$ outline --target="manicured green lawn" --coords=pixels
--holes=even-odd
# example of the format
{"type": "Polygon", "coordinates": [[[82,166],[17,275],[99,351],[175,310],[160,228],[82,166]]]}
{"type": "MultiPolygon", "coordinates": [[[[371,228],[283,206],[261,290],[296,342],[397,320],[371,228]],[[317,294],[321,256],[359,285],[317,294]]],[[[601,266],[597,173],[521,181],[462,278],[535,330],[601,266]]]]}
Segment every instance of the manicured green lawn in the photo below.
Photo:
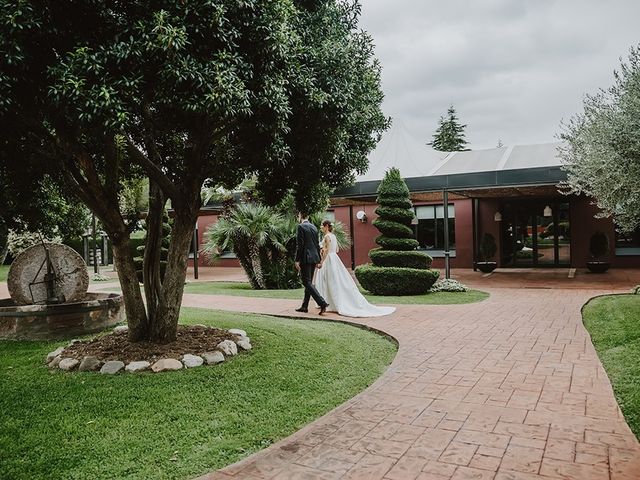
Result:
{"type": "Polygon", "coordinates": [[[381,375],[395,355],[396,346],[387,339],[371,332],[338,323],[294,320],[183,308],[182,323],[203,323],[227,328],[238,327],[247,330],[255,349],[218,366],[159,374],[122,374],[110,378],[95,373],[71,374],[49,371],[43,363],[44,356],[60,344],[39,342],[0,342],[0,477],[14,480],[40,478],[89,479],[188,479],[234,462],[286,436],[355,395],[381,375]]]}
{"type": "MultiPolygon", "coordinates": [[[[289,290],[253,290],[248,283],[228,282],[200,282],[198,283],[190,283],[185,286],[185,293],[200,294],[242,296],[262,298],[303,299],[303,289],[289,290]]],[[[368,300],[375,304],[453,304],[478,302],[488,298],[489,294],[485,292],[474,290],[466,292],[438,292],[415,296],[377,296],[365,294],[368,300]]]]}
{"type": "Polygon", "coordinates": [[[0,265],[0,282],[5,282],[7,279],[8,273],[10,266],[11,265],[0,265]]]}
{"type": "Polygon", "coordinates": [[[640,438],[640,295],[612,295],[593,299],[583,308],[583,317],[584,323],[591,336],[594,345],[612,384],[616,398],[623,412],[627,422],[638,438],[640,438]]]}

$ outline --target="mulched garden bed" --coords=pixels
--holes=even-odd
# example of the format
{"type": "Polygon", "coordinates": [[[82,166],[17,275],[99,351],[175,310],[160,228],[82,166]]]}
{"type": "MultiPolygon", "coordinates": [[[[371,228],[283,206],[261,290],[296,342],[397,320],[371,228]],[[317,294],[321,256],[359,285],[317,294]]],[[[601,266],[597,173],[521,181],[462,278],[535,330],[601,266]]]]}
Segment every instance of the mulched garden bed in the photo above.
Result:
{"type": "Polygon", "coordinates": [[[146,360],[152,363],[163,358],[181,359],[184,354],[200,354],[214,350],[219,343],[225,340],[236,341],[239,337],[224,330],[200,326],[181,326],[177,329],[177,341],[167,344],[159,344],[147,342],[141,342],[133,343],[129,341],[126,334],[109,334],[100,336],[88,341],[78,342],[64,348],[64,357],[80,360],[87,356],[94,356],[103,361],[118,360],[128,363],[133,361],[146,360]]]}

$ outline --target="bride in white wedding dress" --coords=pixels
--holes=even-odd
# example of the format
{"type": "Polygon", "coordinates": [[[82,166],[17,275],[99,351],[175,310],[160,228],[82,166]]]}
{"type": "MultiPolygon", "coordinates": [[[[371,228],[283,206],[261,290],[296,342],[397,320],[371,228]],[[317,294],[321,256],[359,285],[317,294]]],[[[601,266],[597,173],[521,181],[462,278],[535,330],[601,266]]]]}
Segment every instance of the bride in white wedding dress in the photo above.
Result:
{"type": "Polygon", "coordinates": [[[321,243],[322,250],[321,263],[317,269],[314,283],[319,292],[329,305],[327,310],[337,312],[341,315],[351,317],[375,317],[389,315],[395,311],[395,307],[379,307],[370,304],[360,292],[355,282],[337,254],[338,249],[336,236],[332,233],[333,225],[329,220],[325,220],[321,227],[324,237],[321,243]]]}

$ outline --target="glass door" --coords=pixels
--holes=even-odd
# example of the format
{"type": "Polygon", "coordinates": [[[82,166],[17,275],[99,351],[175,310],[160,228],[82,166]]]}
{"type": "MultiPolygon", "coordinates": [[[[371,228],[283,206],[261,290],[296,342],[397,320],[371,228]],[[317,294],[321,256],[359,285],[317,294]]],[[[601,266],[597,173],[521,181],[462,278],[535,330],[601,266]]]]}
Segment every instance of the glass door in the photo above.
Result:
{"type": "Polygon", "coordinates": [[[569,204],[555,201],[536,200],[530,201],[511,202],[503,204],[502,243],[502,265],[513,267],[554,267],[570,265],[570,237],[569,204]]]}
{"type": "Polygon", "coordinates": [[[537,228],[536,227],[537,239],[537,262],[539,266],[556,266],[556,240],[554,230],[554,223],[553,208],[548,205],[537,205],[535,208],[536,212],[537,228]]]}

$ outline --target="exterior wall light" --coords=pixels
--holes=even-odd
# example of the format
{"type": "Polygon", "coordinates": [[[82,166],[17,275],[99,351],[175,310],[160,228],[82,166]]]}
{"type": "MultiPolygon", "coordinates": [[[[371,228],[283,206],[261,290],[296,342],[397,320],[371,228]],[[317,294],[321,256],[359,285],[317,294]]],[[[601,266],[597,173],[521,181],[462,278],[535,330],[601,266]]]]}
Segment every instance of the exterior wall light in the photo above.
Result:
{"type": "Polygon", "coordinates": [[[367,222],[367,216],[365,211],[361,210],[356,213],[356,217],[360,222],[365,223],[367,222]]]}
{"type": "Polygon", "coordinates": [[[502,216],[500,212],[496,212],[494,215],[494,221],[499,222],[503,221],[502,220],[502,216]]]}
{"type": "Polygon", "coordinates": [[[543,216],[546,217],[551,217],[552,215],[552,210],[550,206],[548,205],[544,208],[543,212],[543,216]]]}

